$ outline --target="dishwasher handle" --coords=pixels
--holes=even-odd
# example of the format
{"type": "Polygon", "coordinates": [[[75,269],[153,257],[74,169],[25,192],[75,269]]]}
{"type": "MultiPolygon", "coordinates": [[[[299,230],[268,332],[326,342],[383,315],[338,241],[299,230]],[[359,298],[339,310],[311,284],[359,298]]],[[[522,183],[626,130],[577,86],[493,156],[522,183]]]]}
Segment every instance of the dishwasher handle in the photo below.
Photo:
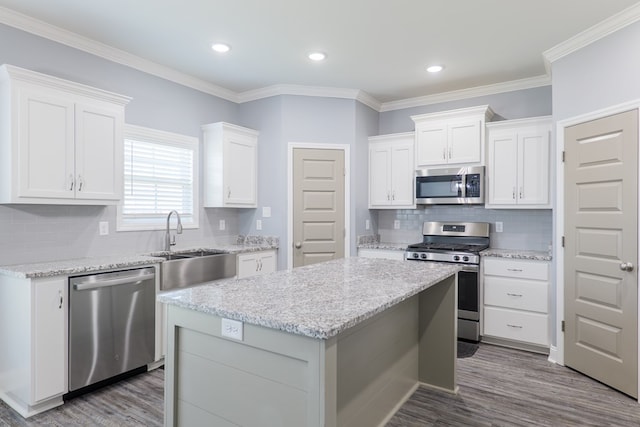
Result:
{"type": "Polygon", "coordinates": [[[138,275],[139,274],[122,277],[114,279],[109,279],[94,281],[87,281],[73,284],[73,289],[79,291],[95,289],[114,286],[124,284],[138,284],[146,280],[155,279],[155,273],[146,273],[148,274],[138,275]]]}

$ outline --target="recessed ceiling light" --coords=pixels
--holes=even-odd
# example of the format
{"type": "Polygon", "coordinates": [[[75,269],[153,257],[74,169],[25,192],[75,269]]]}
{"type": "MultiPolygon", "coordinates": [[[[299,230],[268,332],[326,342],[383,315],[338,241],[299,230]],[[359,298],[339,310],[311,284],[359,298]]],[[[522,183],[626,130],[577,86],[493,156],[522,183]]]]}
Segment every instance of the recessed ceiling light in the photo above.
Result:
{"type": "Polygon", "coordinates": [[[427,71],[430,73],[436,73],[442,71],[444,67],[440,65],[434,65],[427,67],[427,71]]]}
{"type": "Polygon", "coordinates": [[[313,52],[308,55],[308,58],[314,61],[321,61],[325,59],[327,55],[321,52],[313,52]]]}
{"type": "Polygon", "coordinates": [[[230,50],[230,46],[226,44],[222,43],[213,43],[211,47],[213,50],[219,53],[225,53],[229,51],[230,50]]]}

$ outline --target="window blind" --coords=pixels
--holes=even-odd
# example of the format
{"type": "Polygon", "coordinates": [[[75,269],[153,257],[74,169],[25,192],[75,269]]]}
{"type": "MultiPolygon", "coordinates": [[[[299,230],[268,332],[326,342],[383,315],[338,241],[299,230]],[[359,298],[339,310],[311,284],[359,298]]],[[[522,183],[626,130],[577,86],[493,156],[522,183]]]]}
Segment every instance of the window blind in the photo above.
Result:
{"type": "Polygon", "coordinates": [[[160,222],[166,219],[168,213],[172,210],[178,211],[184,224],[193,223],[195,206],[194,175],[194,149],[178,144],[172,144],[164,142],[153,142],[130,139],[125,139],[124,150],[125,155],[124,164],[124,199],[122,209],[122,220],[131,224],[151,224],[160,222]]]}

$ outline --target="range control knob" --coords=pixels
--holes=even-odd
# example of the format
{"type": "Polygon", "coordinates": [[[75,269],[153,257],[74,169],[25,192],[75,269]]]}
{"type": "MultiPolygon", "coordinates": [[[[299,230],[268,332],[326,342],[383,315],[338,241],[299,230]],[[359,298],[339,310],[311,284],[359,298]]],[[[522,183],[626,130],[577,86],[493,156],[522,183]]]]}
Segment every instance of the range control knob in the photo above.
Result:
{"type": "Polygon", "coordinates": [[[419,254],[417,253],[413,253],[412,255],[414,259],[418,259],[419,258],[419,254]]]}
{"type": "Polygon", "coordinates": [[[420,257],[422,259],[427,259],[427,255],[426,253],[422,253],[420,257]]]}
{"type": "Polygon", "coordinates": [[[462,260],[466,262],[470,261],[469,260],[469,257],[467,256],[463,256],[462,260]]]}
{"type": "Polygon", "coordinates": [[[457,255],[454,255],[453,258],[454,261],[459,261],[460,259],[461,258],[457,255]]]}

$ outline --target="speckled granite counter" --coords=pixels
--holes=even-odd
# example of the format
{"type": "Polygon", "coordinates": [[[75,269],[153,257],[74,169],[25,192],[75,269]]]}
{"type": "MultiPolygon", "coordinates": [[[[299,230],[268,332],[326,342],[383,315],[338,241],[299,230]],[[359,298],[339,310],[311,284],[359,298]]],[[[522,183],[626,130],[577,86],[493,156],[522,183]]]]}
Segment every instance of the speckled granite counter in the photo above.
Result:
{"type": "Polygon", "coordinates": [[[289,270],[283,270],[264,276],[217,281],[215,285],[206,285],[166,293],[158,297],[161,302],[215,315],[310,337],[324,339],[334,336],[347,329],[426,289],[458,271],[459,266],[428,262],[407,264],[398,261],[360,258],[355,257],[337,260],[289,270]]]}
{"type": "Polygon", "coordinates": [[[546,261],[552,261],[552,256],[548,252],[536,251],[530,251],[510,249],[504,249],[490,248],[480,252],[480,255],[486,257],[495,257],[517,259],[531,260],[546,261]]]}
{"type": "Polygon", "coordinates": [[[4,266],[0,266],[0,274],[8,275],[19,278],[33,278],[80,274],[97,271],[159,263],[163,259],[147,256],[114,256],[76,259],[69,260],[27,264],[21,264],[4,266]]]}
{"type": "Polygon", "coordinates": [[[404,243],[400,243],[380,242],[380,235],[364,235],[362,236],[357,236],[357,249],[367,249],[390,250],[405,251],[408,244],[404,243]]]}
{"type": "MultiPolygon", "coordinates": [[[[158,251],[149,254],[141,255],[112,256],[83,258],[46,262],[0,266],[0,274],[21,278],[29,278],[50,277],[60,275],[72,275],[112,269],[123,268],[159,263],[165,259],[156,256],[167,254],[167,251],[158,251]]],[[[264,236],[246,236],[240,235],[235,244],[227,245],[215,245],[176,250],[171,252],[178,253],[192,251],[220,251],[224,253],[237,253],[252,252],[278,249],[279,241],[278,237],[264,236]]]]}

